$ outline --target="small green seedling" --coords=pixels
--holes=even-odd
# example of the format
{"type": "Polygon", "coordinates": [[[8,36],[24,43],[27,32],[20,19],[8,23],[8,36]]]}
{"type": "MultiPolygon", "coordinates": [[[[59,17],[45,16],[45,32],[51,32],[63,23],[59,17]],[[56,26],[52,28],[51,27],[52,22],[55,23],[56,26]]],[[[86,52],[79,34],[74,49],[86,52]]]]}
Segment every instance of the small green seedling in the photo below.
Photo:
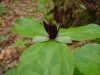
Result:
{"type": "Polygon", "coordinates": [[[5,12],[5,8],[3,4],[0,4],[0,16],[2,16],[5,12]]]}

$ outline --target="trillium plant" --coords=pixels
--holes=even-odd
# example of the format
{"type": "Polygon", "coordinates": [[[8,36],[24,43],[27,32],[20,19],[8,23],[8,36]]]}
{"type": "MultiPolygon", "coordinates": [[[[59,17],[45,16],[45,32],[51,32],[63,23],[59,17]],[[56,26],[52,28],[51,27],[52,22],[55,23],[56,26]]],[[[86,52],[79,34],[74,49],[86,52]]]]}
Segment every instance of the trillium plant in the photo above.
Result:
{"type": "Polygon", "coordinates": [[[46,31],[48,35],[46,36],[36,36],[33,38],[33,42],[42,42],[52,40],[65,43],[72,43],[72,41],[70,37],[66,36],[58,36],[58,31],[59,33],[60,25],[58,29],[57,26],[53,23],[50,21],[50,23],[43,22],[43,23],[45,30],[46,31]]]}
{"type": "Polygon", "coordinates": [[[54,23],[50,22],[45,22],[44,20],[43,24],[38,23],[33,20],[34,19],[26,18],[19,18],[16,22],[13,28],[13,31],[20,35],[24,37],[31,38],[33,42],[33,46],[32,44],[27,50],[25,50],[20,58],[19,64],[17,68],[10,69],[5,75],[100,75],[100,44],[98,43],[91,43],[81,46],[83,47],[76,48],[74,52],[72,52],[73,50],[67,45],[73,43],[73,41],[78,41],[91,40],[100,39],[100,26],[99,26],[95,24],[91,24],[84,26],[74,28],[72,27],[67,29],[63,28],[62,28],[54,23]]]}

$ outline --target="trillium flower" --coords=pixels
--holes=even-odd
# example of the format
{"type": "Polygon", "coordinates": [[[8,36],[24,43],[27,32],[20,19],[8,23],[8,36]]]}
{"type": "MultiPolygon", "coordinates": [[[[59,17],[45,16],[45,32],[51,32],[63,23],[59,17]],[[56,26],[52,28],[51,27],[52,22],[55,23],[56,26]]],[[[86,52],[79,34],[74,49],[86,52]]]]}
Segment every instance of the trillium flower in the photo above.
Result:
{"type": "Polygon", "coordinates": [[[58,36],[58,33],[60,28],[61,27],[57,28],[56,24],[52,23],[51,21],[48,23],[47,24],[44,20],[43,22],[44,28],[48,35],[49,36],[37,36],[33,38],[33,42],[42,42],[52,40],[59,42],[68,43],[72,43],[72,39],[71,41],[70,37],[62,36],[58,36]]]}
{"type": "Polygon", "coordinates": [[[30,38],[32,38],[32,41],[35,42],[43,42],[52,40],[55,41],[65,43],[72,43],[72,40],[76,41],[89,40],[95,39],[100,37],[100,27],[98,25],[94,24],[90,24],[88,25],[75,28],[70,28],[66,29],[57,27],[58,26],[54,23],[50,22],[47,22],[49,23],[43,22],[43,26],[42,24],[40,24],[32,19],[28,18],[19,18],[16,22],[13,28],[13,31],[21,35],[22,36],[30,38]]]}
{"type": "MultiPolygon", "coordinates": [[[[64,44],[65,43],[71,43],[73,39],[75,41],[89,40],[93,39],[100,38],[100,26],[99,26],[95,24],[89,24],[89,25],[76,28],[71,28],[67,29],[61,28],[62,29],[57,28],[56,24],[54,24],[51,22],[45,23],[44,21],[44,26],[34,21],[32,20],[34,19],[25,18],[21,18],[17,20],[13,28],[13,32],[14,31],[24,37],[32,38],[34,43],[35,41],[36,43],[31,46],[26,50],[24,52],[20,58],[20,61],[16,73],[18,75],[55,75],[73,75],[75,69],[73,68],[77,67],[77,68],[82,74],[89,75],[95,75],[99,74],[100,75],[99,69],[97,68],[100,68],[100,66],[97,66],[100,64],[99,61],[97,61],[95,60],[100,60],[99,59],[100,57],[98,53],[100,53],[100,45],[98,44],[89,44],[84,46],[80,48],[77,48],[78,50],[75,49],[75,54],[74,56],[72,52],[68,45],[64,44]],[[92,60],[91,61],[91,56],[95,58],[92,60]],[[75,60],[74,62],[74,57],[75,55],[75,60]],[[41,41],[43,43],[40,43],[41,41]],[[85,60],[85,62],[82,61],[85,60]],[[90,65],[93,64],[92,66],[90,65]],[[37,43],[38,41],[39,43],[37,43]],[[81,61],[80,59],[81,57],[81,61]],[[88,64],[87,62],[88,60],[88,64]],[[83,63],[83,67],[82,65],[83,63]],[[48,42],[45,42],[46,41],[48,42]],[[60,42],[62,43],[59,43],[60,42]]],[[[16,74],[15,73],[11,71],[11,72],[7,74],[11,74],[12,73],[16,74]]],[[[78,71],[77,74],[79,74],[78,71]]]]}
{"type": "Polygon", "coordinates": [[[57,30],[57,26],[51,22],[50,21],[47,25],[44,21],[43,23],[44,27],[49,36],[49,39],[55,39],[56,38],[58,34],[59,28],[57,30]]]}

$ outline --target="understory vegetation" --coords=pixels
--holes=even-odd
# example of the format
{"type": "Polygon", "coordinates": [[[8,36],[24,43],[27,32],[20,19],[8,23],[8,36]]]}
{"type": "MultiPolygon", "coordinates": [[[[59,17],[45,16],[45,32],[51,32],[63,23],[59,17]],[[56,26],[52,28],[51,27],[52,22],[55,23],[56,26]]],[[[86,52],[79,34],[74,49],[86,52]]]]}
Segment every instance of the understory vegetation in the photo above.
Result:
{"type": "Polygon", "coordinates": [[[100,23],[100,1],[96,0],[44,0],[16,0],[3,0],[5,1],[1,1],[0,6],[0,54],[0,74],[7,75],[100,75],[100,23]]]}

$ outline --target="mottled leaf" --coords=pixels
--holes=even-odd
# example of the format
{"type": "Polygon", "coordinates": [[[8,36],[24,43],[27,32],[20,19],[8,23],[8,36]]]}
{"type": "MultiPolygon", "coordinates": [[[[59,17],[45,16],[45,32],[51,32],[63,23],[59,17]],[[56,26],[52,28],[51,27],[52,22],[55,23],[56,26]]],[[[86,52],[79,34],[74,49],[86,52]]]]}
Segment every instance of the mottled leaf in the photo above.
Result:
{"type": "Polygon", "coordinates": [[[32,38],[35,36],[40,35],[47,35],[47,34],[44,29],[42,25],[36,22],[32,19],[28,18],[19,18],[14,25],[13,30],[15,32],[21,35],[22,36],[32,38]]]}
{"type": "Polygon", "coordinates": [[[85,40],[92,40],[98,38],[100,38],[100,26],[99,26],[95,24],[90,24],[88,25],[75,28],[64,29],[60,29],[59,35],[61,35],[71,37],[72,40],[80,41],[85,40]]]}
{"type": "Polygon", "coordinates": [[[48,41],[50,42],[39,43],[35,43],[37,44],[33,45],[24,52],[21,57],[18,69],[18,75],[73,75],[74,65],[73,56],[70,50],[66,44],[64,44],[52,41],[48,41]]]}
{"type": "Polygon", "coordinates": [[[80,72],[81,72],[85,75],[100,75],[100,44],[89,44],[85,45],[81,48],[76,51],[75,54],[75,59],[76,63],[75,61],[76,66],[80,72]]]}

